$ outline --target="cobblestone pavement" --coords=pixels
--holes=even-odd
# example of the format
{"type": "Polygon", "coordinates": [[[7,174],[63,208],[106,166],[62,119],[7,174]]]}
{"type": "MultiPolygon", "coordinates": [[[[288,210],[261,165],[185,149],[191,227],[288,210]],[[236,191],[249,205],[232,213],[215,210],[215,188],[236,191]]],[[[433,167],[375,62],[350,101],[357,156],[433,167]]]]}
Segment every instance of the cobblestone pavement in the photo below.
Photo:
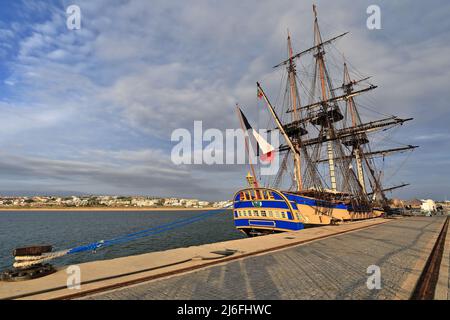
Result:
{"type": "Polygon", "coordinates": [[[263,255],[250,257],[207,268],[186,274],[170,277],[87,297],[87,299],[257,299],[389,299],[393,298],[418,260],[426,254],[425,246],[432,237],[438,235],[444,218],[436,217],[410,217],[366,229],[263,255]],[[366,269],[371,265],[378,265],[381,271],[381,289],[368,290],[366,283],[369,275],[366,269]]]}

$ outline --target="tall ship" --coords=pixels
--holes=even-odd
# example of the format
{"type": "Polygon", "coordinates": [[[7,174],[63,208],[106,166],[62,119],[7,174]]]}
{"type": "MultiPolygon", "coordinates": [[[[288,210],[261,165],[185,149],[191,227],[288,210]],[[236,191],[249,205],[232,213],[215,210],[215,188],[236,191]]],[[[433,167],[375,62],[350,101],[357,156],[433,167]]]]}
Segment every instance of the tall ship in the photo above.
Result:
{"type": "Polygon", "coordinates": [[[258,100],[268,114],[268,130],[278,130],[283,142],[276,149],[252,127],[238,105],[237,110],[242,128],[247,132],[246,141],[247,151],[250,145],[252,135],[263,160],[271,162],[275,155],[279,157],[279,166],[276,174],[263,181],[256,173],[255,167],[250,163],[251,169],[246,178],[248,186],[236,192],[233,198],[235,227],[249,236],[297,230],[310,226],[328,225],[348,221],[374,218],[390,212],[386,192],[408,185],[404,183],[395,186],[383,187],[383,180],[385,156],[410,151],[418,146],[399,144],[385,148],[378,147],[388,137],[377,138],[377,134],[383,134],[413,119],[383,114],[359,100],[377,87],[351,65],[335,45],[336,41],[345,36],[347,32],[323,41],[319,26],[316,8],[313,4],[314,22],[314,46],[295,54],[289,32],[287,38],[287,58],[274,67],[282,73],[281,90],[276,105],[272,104],[261,84],[257,83],[258,100]],[[369,116],[360,110],[369,111],[369,116]],[[336,59],[335,50],[340,54],[336,59]]]}

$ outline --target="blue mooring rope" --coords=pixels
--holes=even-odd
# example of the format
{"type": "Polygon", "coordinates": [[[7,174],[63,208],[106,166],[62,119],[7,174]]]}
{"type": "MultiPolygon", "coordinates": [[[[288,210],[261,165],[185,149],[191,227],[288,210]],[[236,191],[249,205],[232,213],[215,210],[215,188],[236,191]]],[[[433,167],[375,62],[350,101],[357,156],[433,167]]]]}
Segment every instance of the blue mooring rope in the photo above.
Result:
{"type": "Polygon", "coordinates": [[[103,240],[88,244],[72,248],[67,250],[66,254],[71,254],[78,253],[86,251],[94,251],[100,248],[111,246],[117,244],[121,244],[139,239],[145,237],[161,233],[185,226],[192,223],[203,220],[211,216],[216,214],[223,213],[222,209],[227,209],[227,207],[218,209],[208,211],[198,215],[188,218],[177,220],[173,222],[154,227],[108,240],[103,240]]]}

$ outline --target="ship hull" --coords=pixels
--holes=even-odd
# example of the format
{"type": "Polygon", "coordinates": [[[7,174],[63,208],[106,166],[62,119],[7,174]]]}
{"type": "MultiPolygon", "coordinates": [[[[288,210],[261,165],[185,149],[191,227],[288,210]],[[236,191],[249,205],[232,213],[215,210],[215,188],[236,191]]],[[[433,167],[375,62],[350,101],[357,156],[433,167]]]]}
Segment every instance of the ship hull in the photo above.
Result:
{"type": "Polygon", "coordinates": [[[248,235],[256,235],[301,230],[306,227],[314,226],[327,225],[343,221],[367,219],[378,217],[382,215],[382,211],[373,210],[370,208],[360,208],[358,211],[354,210],[347,204],[310,197],[300,195],[289,192],[268,188],[246,188],[238,191],[234,197],[234,206],[233,215],[236,228],[248,235]]]}

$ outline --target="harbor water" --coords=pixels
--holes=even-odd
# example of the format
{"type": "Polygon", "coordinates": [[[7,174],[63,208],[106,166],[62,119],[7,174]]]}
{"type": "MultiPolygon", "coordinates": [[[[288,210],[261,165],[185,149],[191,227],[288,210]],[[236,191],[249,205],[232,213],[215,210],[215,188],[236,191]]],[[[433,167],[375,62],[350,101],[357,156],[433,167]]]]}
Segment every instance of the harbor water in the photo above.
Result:
{"type": "MultiPolygon", "coordinates": [[[[54,246],[54,251],[65,249],[101,240],[105,240],[178,220],[195,216],[202,213],[202,211],[14,211],[2,211],[0,215],[0,270],[11,267],[13,261],[12,250],[16,247],[44,244],[50,244],[54,246]]],[[[232,214],[229,210],[186,226],[124,244],[117,245],[100,249],[95,253],[89,252],[71,255],[55,260],[55,265],[68,265],[97,260],[108,259],[151,252],[242,238],[244,236],[234,228],[232,214]]]]}

